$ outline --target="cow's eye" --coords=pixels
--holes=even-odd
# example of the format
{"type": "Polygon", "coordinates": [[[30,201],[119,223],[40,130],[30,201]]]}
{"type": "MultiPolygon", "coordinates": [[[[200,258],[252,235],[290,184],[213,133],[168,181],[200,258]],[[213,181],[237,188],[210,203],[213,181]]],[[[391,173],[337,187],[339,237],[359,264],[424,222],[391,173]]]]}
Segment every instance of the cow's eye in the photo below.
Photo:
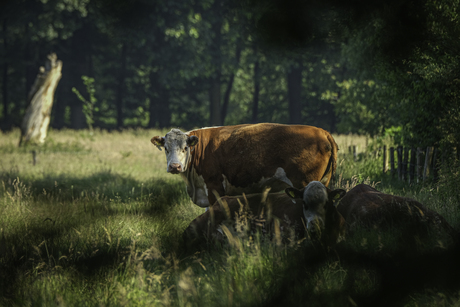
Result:
{"type": "Polygon", "coordinates": [[[185,146],[184,150],[185,152],[188,148],[189,147],[185,146]]]}
{"type": "Polygon", "coordinates": [[[165,152],[168,153],[169,153],[169,151],[165,146],[165,152]]]}

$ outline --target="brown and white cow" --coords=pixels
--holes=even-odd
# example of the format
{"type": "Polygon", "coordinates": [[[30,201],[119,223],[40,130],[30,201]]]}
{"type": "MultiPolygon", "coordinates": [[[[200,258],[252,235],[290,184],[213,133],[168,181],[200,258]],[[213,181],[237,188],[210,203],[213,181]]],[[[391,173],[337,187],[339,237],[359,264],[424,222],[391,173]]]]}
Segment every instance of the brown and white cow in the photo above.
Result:
{"type": "Polygon", "coordinates": [[[159,148],[165,147],[167,162],[167,172],[174,174],[180,174],[185,180],[188,193],[194,203],[201,207],[208,207],[216,201],[214,190],[219,195],[238,195],[262,192],[265,187],[270,187],[272,192],[281,191],[285,185],[277,185],[281,182],[298,188],[302,188],[312,181],[322,181],[327,187],[336,168],[337,145],[330,133],[322,129],[310,126],[263,123],[207,128],[193,130],[185,133],[177,129],[173,129],[163,137],[155,136],[150,141],[159,148]]]}
{"type": "Polygon", "coordinates": [[[456,239],[457,233],[440,214],[426,207],[418,201],[408,198],[383,193],[368,185],[363,184],[359,184],[349,191],[342,199],[337,209],[346,220],[346,224],[347,232],[351,232],[358,227],[372,228],[381,230],[383,229],[396,228],[404,237],[412,237],[415,235],[423,234],[429,231],[444,232],[452,238],[456,239]]]}
{"type": "Polygon", "coordinates": [[[307,230],[310,238],[314,241],[319,241],[328,246],[334,244],[343,233],[345,222],[334,206],[336,202],[345,194],[345,190],[329,190],[320,182],[312,181],[304,189],[300,190],[290,187],[283,192],[266,194],[261,193],[244,196],[223,196],[207,211],[193,220],[184,232],[183,237],[187,247],[201,247],[206,243],[213,240],[220,241],[225,238],[222,228],[222,224],[231,229],[238,228],[238,224],[250,225],[250,230],[254,230],[256,224],[265,232],[273,234],[276,230],[274,223],[278,222],[280,232],[284,238],[295,234],[295,238],[300,239],[304,238],[307,230]]]}

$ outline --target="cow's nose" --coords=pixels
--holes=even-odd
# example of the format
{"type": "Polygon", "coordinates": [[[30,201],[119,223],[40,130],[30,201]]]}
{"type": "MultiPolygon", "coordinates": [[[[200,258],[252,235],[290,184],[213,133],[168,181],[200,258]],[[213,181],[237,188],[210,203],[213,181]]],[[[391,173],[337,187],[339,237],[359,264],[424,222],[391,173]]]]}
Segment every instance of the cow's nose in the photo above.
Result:
{"type": "Polygon", "coordinates": [[[182,167],[180,163],[172,163],[169,165],[169,169],[168,171],[172,173],[178,173],[182,171],[182,167]]]}

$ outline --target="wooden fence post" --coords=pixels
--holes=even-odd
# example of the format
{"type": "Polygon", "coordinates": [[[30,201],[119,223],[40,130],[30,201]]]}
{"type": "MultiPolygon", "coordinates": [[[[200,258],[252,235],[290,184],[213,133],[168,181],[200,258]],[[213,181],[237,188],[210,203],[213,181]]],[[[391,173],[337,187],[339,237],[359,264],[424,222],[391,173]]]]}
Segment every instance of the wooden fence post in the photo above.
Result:
{"type": "Polygon", "coordinates": [[[353,145],[353,155],[355,162],[357,160],[356,145],[353,145]]]}
{"type": "Polygon", "coordinates": [[[402,176],[404,181],[408,179],[408,170],[409,148],[405,147],[407,148],[404,148],[403,168],[403,176],[402,176]]]}
{"type": "Polygon", "coordinates": [[[434,181],[437,181],[438,179],[438,163],[437,163],[439,151],[438,148],[434,148],[433,154],[432,165],[433,173],[433,177],[434,181]]]}
{"type": "Polygon", "coordinates": [[[402,146],[398,146],[397,149],[398,169],[397,167],[398,176],[398,179],[401,180],[402,178],[402,146]]]}
{"type": "Polygon", "coordinates": [[[409,183],[413,183],[414,181],[415,174],[416,158],[416,149],[417,148],[413,147],[411,149],[410,161],[409,174],[409,183]]]}
{"type": "Polygon", "coordinates": [[[383,147],[383,173],[386,173],[388,170],[388,165],[387,148],[385,144],[383,147]]]}
{"type": "Polygon", "coordinates": [[[393,179],[395,173],[395,169],[394,152],[394,147],[390,147],[390,161],[391,175],[393,179]]]}
{"type": "Polygon", "coordinates": [[[417,183],[419,183],[422,179],[423,170],[422,157],[423,153],[421,148],[419,147],[417,147],[417,152],[416,156],[417,165],[416,169],[417,177],[417,183]]]}
{"type": "Polygon", "coordinates": [[[424,181],[430,176],[431,170],[431,163],[433,151],[433,147],[427,147],[426,151],[424,168],[423,173],[423,181],[424,181]]]}

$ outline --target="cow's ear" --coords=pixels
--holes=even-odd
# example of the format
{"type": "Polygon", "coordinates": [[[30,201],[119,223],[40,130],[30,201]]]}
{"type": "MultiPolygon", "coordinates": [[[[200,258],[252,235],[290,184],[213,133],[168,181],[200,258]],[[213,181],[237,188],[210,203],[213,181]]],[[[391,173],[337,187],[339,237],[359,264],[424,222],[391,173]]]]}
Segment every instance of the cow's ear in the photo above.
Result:
{"type": "Polygon", "coordinates": [[[289,197],[294,198],[303,198],[303,190],[299,190],[293,187],[289,187],[285,189],[285,192],[289,197]]]}
{"type": "Polygon", "coordinates": [[[161,152],[161,147],[164,147],[165,142],[165,138],[163,137],[157,136],[155,136],[151,138],[151,140],[152,144],[154,144],[161,152]]]}
{"type": "Polygon", "coordinates": [[[332,191],[331,190],[328,194],[329,201],[330,200],[331,200],[335,203],[341,199],[341,198],[345,196],[346,192],[345,190],[341,189],[337,189],[332,191]]]}
{"type": "Polygon", "coordinates": [[[197,137],[198,136],[192,135],[187,138],[187,144],[189,147],[193,147],[194,146],[198,143],[199,138],[197,137]]]}

